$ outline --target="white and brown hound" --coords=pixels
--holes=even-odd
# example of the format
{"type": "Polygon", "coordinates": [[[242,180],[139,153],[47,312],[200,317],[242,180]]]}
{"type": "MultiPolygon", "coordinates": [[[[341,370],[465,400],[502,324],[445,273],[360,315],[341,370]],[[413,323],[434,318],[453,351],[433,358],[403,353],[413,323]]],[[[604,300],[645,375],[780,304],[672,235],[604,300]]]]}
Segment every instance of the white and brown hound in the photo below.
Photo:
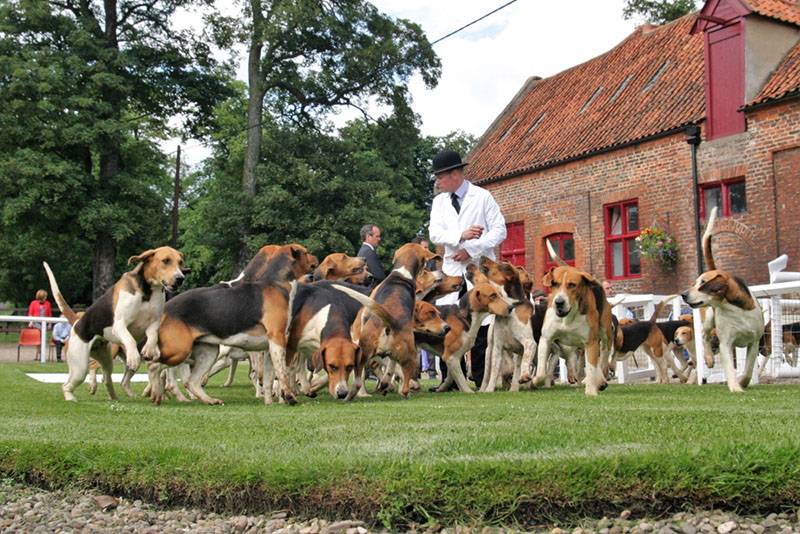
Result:
{"type": "Polygon", "coordinates": [[[182,253],[170,247],[159,247],[129,258],[128,264],[138,264],[130,271],[126,273],[79,317],[70,307],[62,295],[55,278],[48,264],[44,263],[54,297],[63,314],[74,327],[67,353],[69,372],[68,380],[62,387],[65,399],[69,401],[75,401],[74,389],[85,380],[88,372],[90,356],[98,361],[103,368],[105,377],[104,381],[110,397],[116,399],[111,377],[113,357],[106,344],[115,343],[124,346],[127,368],[135,370],[139,365],[142,354],[146,359],[158,360],[158,327],[166,301],[165,290],[173,290],[185,278],[182,253]],[[136,343],[145,336],[146,340],[141,356],[136,343]]]}
{"type": "Polygon", "coordinates": [[[704,323],[704,334],[709,338],[714,327],[720,342],[720,354],[729,390],[733,392],[740,392],[749,385],[758,354],[759,342],[764,333],[764,320],[761,308],[743,280],[724,271],[716,268],[712,252],[712,235],[717,213],[716,206],[711,212],[703,237],[703,252],[706,265],[709,270],[701,274],[692,286],[682,294],[684,301],[693,308],[711,307],[713,314],[707,314],[704,323]],[[747,347],[746,365],[742,377],[737,381],[733,363],[734,347],[747,347]]]}

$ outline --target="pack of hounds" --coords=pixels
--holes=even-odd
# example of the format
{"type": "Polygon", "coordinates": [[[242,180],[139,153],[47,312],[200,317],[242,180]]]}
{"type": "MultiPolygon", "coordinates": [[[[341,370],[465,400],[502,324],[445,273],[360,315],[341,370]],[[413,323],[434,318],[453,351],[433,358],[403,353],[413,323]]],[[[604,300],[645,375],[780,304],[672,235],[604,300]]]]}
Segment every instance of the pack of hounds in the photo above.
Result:
{"type": "MultiPolygon", "coordinates": [[[[277,401],[295,405],[300,394],[312,397],[327,386],[330,397],[347,401],[368,395],[364,378],[369,371],[379,377],[375,392],[385,394],[394,388],[405,399],[418,387],[418,348],[437,354],[449,371],[438,392],[456,386],[462,393],[474,393],[461,369],[461,361],[472,347],[482,321],[489,315],[495,316],[488,337],[484,378],[479,391],[489,393],[502,386],[514,390],[551,386],[558,357],[567,361],[569,383],[584,385],[586,395],[595,396],[606,387],[614,363],[642,350],[654,360],[659,382],[668,383],[672,374],[684,381],[692,379],[695,359],[691,315],[675,321],[655,321],[668,297],[659,304],[650,321],[616,321],[602,286],[593,276],[566,264],[550,249],[555,266],[545,273],[541,284],[550,291],[547,299],[532,299],[533,281],[524,268],[484,258],[468,267],[469,291],[462,291],[463,279],[424,268],[432,263],[441,266],[441,256],[413,242],[396,250],[390,274],[374,288],[368,287],[370,276],[363,259],[336,252],[319,261],[302,244],[264,245],[235,280],[182,292],[167,301],[167,293],[176,290],[188,271],[182,254],[169,246],[148,250],[128,260],[135,266],[84,312],[75,313],[62,295],[49,265],[44,264],[55,300],[74,329],[66,350],[70,376],[62,387],[65,400],[75,401],[75,389],[100,367],[109,397],[117,399],[111,376],[115,356],[124,357],[126,370],[121,386],[131,396],[130,378],[146,359],[149,383],[144,392],[157,405],[169,395],[186,402],[177,381],[179,377],[189,397],[207,404],[223,404],[204,390],[208,377],[225,368],[231,369],[226,386],[231,383],[237,362],[250,360],[250,379],[266,405],[277,401]],[[458,291],[464,294],[456,305],[434,305],[439,296],[458,291]]],[[[715,266],[711,246],[715,209],[702,238],[706,270],[681,296],[690,307],[702,309],[706,364],[713,365],[712,339],[716,339],[729,390],[740,393],[749,384],[765,330],[760,306],[742,280],[715,266]],[[747,348],[746,367],[738,380],[733,363],[734,346],[747,348]]],[[[90,392],[95,393],[96,379],[90,381],[90,392]]]]}

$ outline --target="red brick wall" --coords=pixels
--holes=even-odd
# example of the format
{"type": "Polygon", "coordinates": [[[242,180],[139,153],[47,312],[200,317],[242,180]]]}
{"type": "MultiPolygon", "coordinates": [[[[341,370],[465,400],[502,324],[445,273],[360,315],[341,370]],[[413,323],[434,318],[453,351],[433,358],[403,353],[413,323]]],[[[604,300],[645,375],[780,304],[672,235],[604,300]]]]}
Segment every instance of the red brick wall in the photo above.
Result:
{"type": "MultiPolygon", "coordinates": [[[[543,237],[555,232],[572,232],[576,241],[576,265],[600,279],[605,278],[604,204],[638,198],[640,227],[651,226],[655,221],[674,235],[680,247],[680,259],[674,271],[666,271],[643,260],[642,277],[614,282],[618,291],[666,293],[682,290],[691,284],[696,276],[693,191],[691,171],[691,149],[682,133],[521,176],[486,185],[496,198],[508,222],[524,221],[526,236],[526,263],[539,283],[543,274],[544,256],[543,237]]],[[[800,246],[796,224],[800,210],[800,102],[795,101],[749,112],[748,130],[744,133],[701,143],[698,152],[699,182],[704,183],[742,176],[746,179],[747,213],[721,220],[717,228],[724,232],[714,238],[714,253],[718,266],[744,278],[749,284],[766,283],[768,279],[766,263],[777,255],[778,250],[788,253],[796,271],[800,260],[800,246]],[[776,237],[776,195],[781,212],[780,245],[776,237]]]]}

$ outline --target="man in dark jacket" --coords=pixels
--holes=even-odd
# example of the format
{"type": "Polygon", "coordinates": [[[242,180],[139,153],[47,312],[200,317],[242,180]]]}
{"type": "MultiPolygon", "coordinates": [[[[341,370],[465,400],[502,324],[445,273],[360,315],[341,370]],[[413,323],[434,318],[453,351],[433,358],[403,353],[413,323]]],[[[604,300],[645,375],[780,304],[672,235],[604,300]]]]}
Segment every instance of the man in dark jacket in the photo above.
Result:
{"type": "Polygon", "coordinates": [[[363,243],[356,256],[365,258],[368,270],[372,276],[376,285],[382,281],[386,275],[379,259],[376,253],[376,249],[382,239],[380,230],[375,224],[366,224],[361,229],[361,236],[363,243]]]}

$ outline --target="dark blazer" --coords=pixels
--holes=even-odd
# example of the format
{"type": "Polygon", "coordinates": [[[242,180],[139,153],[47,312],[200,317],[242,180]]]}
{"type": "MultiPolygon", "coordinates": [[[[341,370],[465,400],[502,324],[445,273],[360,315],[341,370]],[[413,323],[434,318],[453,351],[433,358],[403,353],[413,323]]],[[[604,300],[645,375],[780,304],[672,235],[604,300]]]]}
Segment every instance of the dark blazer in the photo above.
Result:
{"type": "Polygon", "coordinates": [[[373,277],[376,284],[383,280],[387,276],[375,251],[370,246],[365,243],[363,243],[357,254],[358,257],[363,257],[366,261],[368,270],[373,277]]]}

